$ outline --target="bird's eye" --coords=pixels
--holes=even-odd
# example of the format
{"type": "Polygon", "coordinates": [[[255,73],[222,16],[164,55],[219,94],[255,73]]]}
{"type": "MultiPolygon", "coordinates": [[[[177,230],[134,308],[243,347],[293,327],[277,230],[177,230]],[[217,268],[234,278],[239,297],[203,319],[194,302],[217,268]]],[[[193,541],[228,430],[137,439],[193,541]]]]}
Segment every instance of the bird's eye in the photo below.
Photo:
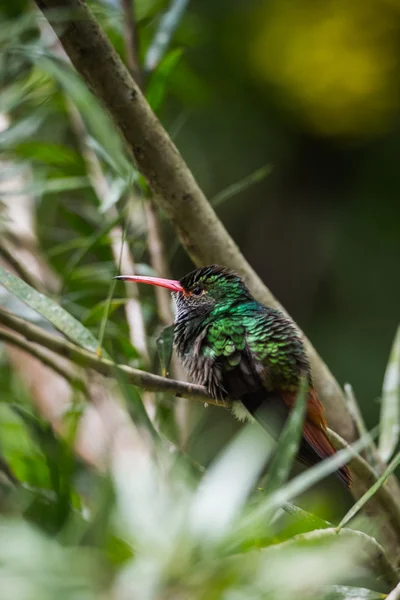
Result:
{"type": "Polygon", "coordinates": [[[193,288],[192,293],[194,296],[198,296],[198,297],[202,295],[203,291],[203,290],[200,286],[196,286],[198,287],[193,288]]]}

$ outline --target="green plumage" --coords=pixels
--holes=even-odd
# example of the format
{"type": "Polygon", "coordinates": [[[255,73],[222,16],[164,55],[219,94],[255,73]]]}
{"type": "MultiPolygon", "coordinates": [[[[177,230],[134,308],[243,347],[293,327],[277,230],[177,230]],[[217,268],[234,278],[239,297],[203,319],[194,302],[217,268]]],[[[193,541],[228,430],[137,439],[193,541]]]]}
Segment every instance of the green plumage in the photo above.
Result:
{"type": "Polygon", "coordinates": [[[195,271],[181,280],[186,294],[175,294],[177,307],[175,343],[180,356],[194,381],[207,386],[210,392],[219,396],[238,393],[232,386],[232,371],[238,377],[243,370],[250,390],[261,386],[268,391],[280,390],[296,391],[302,372],[309,373],[309,365],[301,339],[293,322],[279,311],[263,306],[253,298],[241,278],[220,267],[209,267],[195,271]],[[252,372],[254,381],[250,382],[252,372]]]}

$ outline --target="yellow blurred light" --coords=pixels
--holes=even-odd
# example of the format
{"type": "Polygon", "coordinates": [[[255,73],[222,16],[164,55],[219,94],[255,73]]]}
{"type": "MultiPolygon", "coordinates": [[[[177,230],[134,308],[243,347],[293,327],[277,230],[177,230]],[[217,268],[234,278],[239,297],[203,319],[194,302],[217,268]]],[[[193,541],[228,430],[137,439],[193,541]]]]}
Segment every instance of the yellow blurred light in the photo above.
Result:
{"type": "Polygon", "coordinates": [[[250,61],[257,76],[276,87],[287,104],[320,133],[330,135],[357,135],[378,132],[387,127],[391,116],[398,105],[396,73],[398,66],[396,39],[399,22],[393,19],[393,13],[386,4],[365,0],[326,0],[320,3],[313,0],[270,0],[256,16],[255,34],[250,47],[250,61]]]}

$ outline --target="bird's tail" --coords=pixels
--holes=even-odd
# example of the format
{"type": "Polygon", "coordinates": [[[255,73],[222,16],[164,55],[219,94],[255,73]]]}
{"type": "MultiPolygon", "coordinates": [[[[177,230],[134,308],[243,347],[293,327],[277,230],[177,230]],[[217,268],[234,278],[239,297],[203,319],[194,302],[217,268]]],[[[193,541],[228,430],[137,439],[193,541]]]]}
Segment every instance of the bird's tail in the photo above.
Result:
{"type": "MultiPolygon", "coordinates": [[[[329,440],[326,433],[327,425],[324,415],[324,408],[318,397],[316,390],[311,388],[308,395],[307,408],[303,429],[303,440],[299,450],[298,458],[306,464],[311,465],[315,464],[328,457],[333,455],[337,452],[329,440]]],[[[351,476],[347,466],[342,466],[336,473],[345,486],[351,488],[351,476]]],[[[286,393],[282,395],[284,402],[290,410],[296,401],[296,395],[291,393],[286,393]]]]}
{"type": "MultiPolygon", "coordinates": [[[[303,462],[309,465],[315,464],[321,460],[333,455],[336,451],[329,440],[323,426],[318,426],[311,422],[305,421],[303,428],[303,436],[307,444],[303,442],[299,450],[299,459],[303,462]]],[[[337,475],[347,488],[351,488],[351,476],[348,467],[343,465],[336,473],[337,475]]]]}
{"type": "MultiPolygon", "coordinates": [[[[303,437],[299,450],[297,458],[306,465],[311,466],[330,456],[334,455],[336,451],[328,439],[326,431],[327,425],[324,415],[324,409],[315,390],[311,388],[309,392],[306,415],[303,427],[303,437]]],[[[289,412],[293,407],[296,401],[296,393],[290,392],[268,394],[264,389],[258,392],[254,392],[243,397],[242,401],[245,407],[262,426],[275,437],[277,431],[281,430],[289,412]]],[[[348,468],[344,465],[335,473],[347,488],[351,488],[351,476],[348,468]]]]}

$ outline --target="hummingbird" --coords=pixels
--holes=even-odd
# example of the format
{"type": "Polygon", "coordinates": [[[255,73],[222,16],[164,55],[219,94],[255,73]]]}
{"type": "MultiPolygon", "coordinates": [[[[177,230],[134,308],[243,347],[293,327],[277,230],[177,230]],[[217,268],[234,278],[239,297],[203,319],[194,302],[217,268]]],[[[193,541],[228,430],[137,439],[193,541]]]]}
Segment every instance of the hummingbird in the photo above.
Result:
{"type": "MultiPolygon", "coordinates": [[[[122,275],[115,278],[124,280],[164,287],[171,290],[176,306],[174,325],[174,347],[189,377],[194,383],[205,386],[209,395],[216,399],[232,399],[234,415],[240,419],[253,418],[271,433],[283,425],[295,402],[302,377],[306,377],[308,398],[301,440],[297,458],[306,465],[313,465],[334,454],[335,450],[327,437],[327,424],[323,407],[313,383],[310,364],[300,333],[293,321],[279,310],[265,306],[254,298],[242,278],[234,272],[220,265],[210,265],[192,271],[179,280],[174,280],[154,277],[122,275]]],[[[336,474],[347,488],[351,487],[351,477],[347,466],[342,466],[336,474]]]]}

